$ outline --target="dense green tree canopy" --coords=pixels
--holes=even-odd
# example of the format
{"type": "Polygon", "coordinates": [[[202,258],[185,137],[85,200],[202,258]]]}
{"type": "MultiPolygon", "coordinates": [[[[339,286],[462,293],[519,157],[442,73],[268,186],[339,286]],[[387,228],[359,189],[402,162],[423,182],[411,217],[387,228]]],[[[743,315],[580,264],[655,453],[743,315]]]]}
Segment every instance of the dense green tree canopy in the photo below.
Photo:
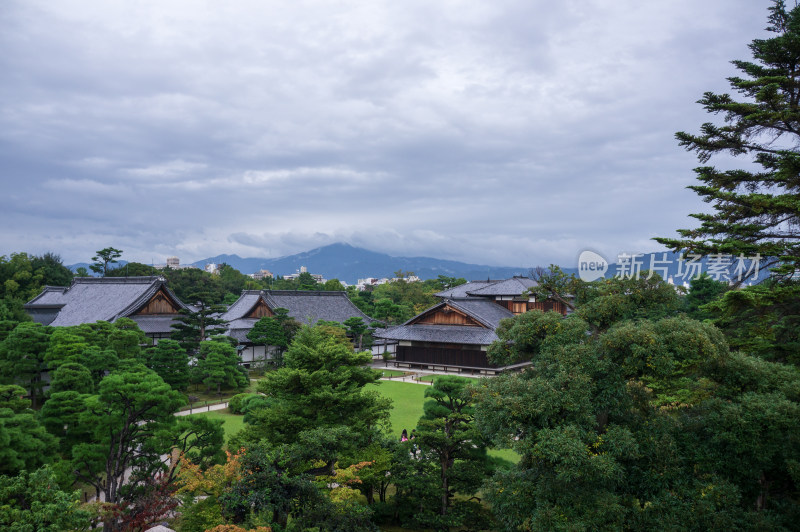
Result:
{"type": "Polygon", "coordinates": [[[156,345],[149,349],[146,358],[146,363],[147,367],[153,370],[168,384],[174,389],[179,391],[183,391],[187,388],[189,381],[189,358],[185,350],[177,341],[168,339],[162,339],[156,345]]]}
{"type": "Polygon", "coordinates": [[[59,489],[55,475],[50,469],[44,467],[30,472],[24,472],[17,476],[0,476],[0,528],[9,532],[63,532],[69,530],[81,531],[90,530],[90,513],[80,508],[79,492],[66,492],[59,489]]]}
{"type": "Polygon", "coordinates": [[[424,414],[412,435],[413,439],[408,442],[415,457],[436,464],[435,474],[428,476],[427,481],[438,489],[438,498],[422,499],[418,502],[419,506],[427,510],[429,515],[422,511],[416,517],[416,524],[424,526],[462,526],[471,524],[460,521],[458,514],[452,512],[453,497],[457,492],[470,498],[478,491],[489,470],[485,444],[474,423],[472,397],[468,386],[473,380],[454,376],[435,377],[434,382],[425,392],[424,414]]]}
{"type": "Polygon", "coordinates": [[[200,346],[200,352],[197,367],[198,374],[202,382],[209,388],[215,387],[218,394],[223,386],[227,388],[242,389],[248,385],[248,377],[246,371],[239,365],[240,359],[236,349],[229,342],[212,339],[204,342],[200,346]]]}
{"type": "MultiPolygon", "coordinates": [[[[57,450],[57,440],[41,426],[34,412],[30,408],[30,401],[22,400],[17,396],[12,399],[7,395],[4,402],[6,406],[0,408],[0,474],[15,475],[24,470],[33,470],[51,461],[55,457],[57,450]]],[[[19,393],[19,387],[3,389],[8,395],[19,393]]]]}
{"type": "Polygon", "coordinates": [[[76,445],[73,449],[74,461],[79,478],[96,488],[98,493],[103,492],[105,502],[119,503],[123,477],[129,468],[150,470],[154,459],[160,461],[158,453],[167,453],[170,444],[163,441],[164,431],[175,424],[174,412],[184,401],[181,395],[172,389],[154,372],[139,365],[127,364],[127,369],[109,374],[100,383],[97,394],[87,398],[85,410],[79,420],[80,424],[93,427],[90,441],[76,445]]]}
{"type": "Polygon", "coordinates": [[[296,336],[284,357],[285,367],[270,373],[259,384],[259,391],[271,398],[270,407],[253,413],[254,423],[245,433],[251,442],[264,438],[272,444],[296,442],[299,434],[313,429],[345,427],[349,436],[337,444],[337,448],[346,449],[361,445],[387,424],[389,404],[374,391],[364,390],[365,385],[378,381],[378,374],[366,366],[371,359],[370,353],[356,353],[342,329],[320,326],[302,328],[296,336]]]}
{"type": "Polygon", "coordinates": [[[42,372],[46,370],[48,366],[45,360],[45,354],[48,348],[51,329],[38,323],[26,322],[16,326],[0,344],[0,381],[7,383],[18,383],[24,386],[30,394],[34,407],[38,407],[44,383],[41,378],[42,372]]]}
{"type": "MultiPolygon", "coordinates": [[[[792,472],[800,451],[793,443],[800,433],[790,422],[798,414],[798,371],[729,351],[722,333],[712,326],[679,315],[673,288],[663,283],[673,295],[646,281],[598,281],[581,287],[578,280],[564,283],[576,297],[576,311],[566,318],[557,313],[532,311],[502,323],[497,332],[501,340],[490,347],[489,358],[496,361],[531,360],[533,365],[520,374],[501,375],[477,386],[476,419],[484,434],[498,445],[516,449],[522,460],[510,471],[497,471],[484,491],[505,528],[559,529],[742,528],[790,526],[797,488],[792,472]],[[778,446],[780,437],[788,444],[778,446]]],[[[543,289],[555,290],[545,277],[543,289]]]]}
{"type": "Polygon", "coordinates": [[[79,393],[88,394],[93,393],[94,389],[94,384],[91,372],[84,365],[74,362],[68,362],[60,366],[53,372],[49,392],[51,394],[67,391],[74,391],[79,393]]]}

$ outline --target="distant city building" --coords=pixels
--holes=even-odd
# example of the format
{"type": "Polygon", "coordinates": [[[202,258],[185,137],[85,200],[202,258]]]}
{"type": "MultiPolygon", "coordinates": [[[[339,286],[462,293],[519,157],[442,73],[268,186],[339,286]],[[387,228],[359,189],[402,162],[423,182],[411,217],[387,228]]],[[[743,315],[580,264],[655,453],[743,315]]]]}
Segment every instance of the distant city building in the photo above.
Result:
{"type": "MultiPolygon", "coordinates": [[[[286,280],[293,280],[297,279],[300,275],[304,273],[308,273],[307,267],[301,266],[299,270],[295,271],[297,273],[285,275],[284,278],[286,280]]],[[[326,281],[322,275],[318,274],[310,274],[313,279],[318,283],[325,283],[326,281]]]]}
{"type": "Polygon", "coordinates": [[[218,265],[214,263],[209,263],[205,265],[204,270],[209,273],[217,275],[219,274],[219,265],[218,265]]]}
{"type": "Polygon", "coordinates": [[[382,278],[380,279],[371,277],[359,279],[356,285],[357,290],[361,291],[368,290],[376,286],[382,285],[387,283],[400,281],[409,282],[419,282],[421,279],[417,276],[413,275],[405,278],[382,278]]]}
{"type": "Polygon", "coordinates": [[[167,257],[165,264],[156,264],[152,266],[155,268],[161,270],[168,268],[176,270],[181,269],[194,269],[198,267],[191,265],[181,265],[178,257],[173,256],[171,257],[167,257]]]}
{"type": "Polygon", "coordinates": [[[249,275],[254,279],[257,280],[262,280],[265,278],[270,277],[274,277],[271,271],[262,269],[257,272],[249,275]]]}

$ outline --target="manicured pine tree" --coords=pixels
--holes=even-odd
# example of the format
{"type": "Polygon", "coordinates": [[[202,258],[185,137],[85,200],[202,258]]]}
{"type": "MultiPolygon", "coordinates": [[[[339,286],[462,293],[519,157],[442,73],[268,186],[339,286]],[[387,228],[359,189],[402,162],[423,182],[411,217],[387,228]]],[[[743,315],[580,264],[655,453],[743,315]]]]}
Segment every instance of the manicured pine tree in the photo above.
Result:
{"type": "Polygon", "coordinates": [[[236,349],[228,342],[216,340],[211,340],[200,344],[200,359],[198,363],[198,371],[202,381],[209,388],[216,386],[218,395],[223,385],[230,388],[242,389],[246,387],[248,380],[246,372],[239,364],[240,360],[236,349]]]}
{"type": "Polygon", "coordinates": [[[212,296],[209,292],[191,294],[188,299],[194,302],[196,310],[180,309],[180,316],[175,318],[180,322],[172,325],[173,331],[171,338],[179,342],[181,346],[191,354],[198,353],[201,342],[215,335],[224,333],[227,322],[219,317],[227,310],[224,305],[212,303],[212,296]]]}
{"type": "Polygon", "coordinates": [[[168,384],[175,390],[181,391],[185,391],[189,383],[189,359],[186,352],[177,341],[168,339],[160,340],[157,345],[149,349],[147,356],[147,366],[154,371],[168,384]]]}
{"type": "Polygon", "coordinates": [[[41,373],[47,369],[45,355],[50,337],[50,328],[40,324],[27,322],[18,324],[0,345],[0,379],[7,383],[18,383],[26,387],[30,394],[32,406],[37,408],[44,384],[41,379],[41,373]]]}

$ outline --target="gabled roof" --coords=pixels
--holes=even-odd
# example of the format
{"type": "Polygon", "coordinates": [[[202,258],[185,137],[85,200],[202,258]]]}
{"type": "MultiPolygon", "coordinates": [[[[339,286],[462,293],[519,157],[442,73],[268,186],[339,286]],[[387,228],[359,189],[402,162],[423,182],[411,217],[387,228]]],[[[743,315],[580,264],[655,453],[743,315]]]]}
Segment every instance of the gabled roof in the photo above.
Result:
{"type": "Polygon", "coordinates": [[[362,318],[367,325],[375,320],[365,314],[352,303],[344,291],[305,291],[283,290],[246,290],[221,318],[231,322],[243,319],[260,300],[265,302],[270,309],[281,308],[286,308],[290,317],[306,324],[312,324],[320,320],[342,322],[352,317],[362,318]]]}
{"type": "Polygon", "coordinates": [[[60,307],[64,305],[62,298],[65,291],[68,290],[68,287],[50,286],[45,286],[40,294],[25,305],[25,307],[36,305],[40,307],[51,306],[55,306],[60,307]]]}
{"type": "Polygon", "coordinates": [[[244,290],[237,301],[233,303],[221,317],[221,319],[230,322],[242,318],[247,315],[250,311],[260,300],[264,300],[268,304],[266,300],[265,292],[261,290],[244,290]]]}
{"type": "Polygon", "coordinates": [[[402,325],[385,330],[376,332],[375,337],[387,339],[445,343],[452,343],[478,345],[487,345],[498,339],[495,331],[502,319],[515,317],[512,312],[492,301],[478,298],[464,298],[460,299],[446,299],[438,304],[431,307],[402,325]],[[449,306],[462,312],[480,323],[483,327],[464,325],[436,325],[420,323],[414,323],[418,317],[446,306],[449,306]]]}
{"type": "Polygon", "coordinates": [[[495,282],[482,287],[478,287],[474,289],[470,289],[466,291],[469,296],[489,297],[502,296],[521,296],[525,291],[538,285],[536,281],[526,277],[513,277],[513,278],[495,282]]]}
{"type": "Polygon", "coordinates": [[[360,317],[367,326],[375,320],[366,315],[351,302],[344,291],[304,291],[282,290],[244,290],[237,301],[221,317],[228,322],[227,334],[241,342],[248,342],[247,335],[259,318],[247,318],[250,312],[261,300],[272,310],[279,308],[287,308],[289,316],[304,324],[313,324],[320,320],[331,321],[342,323],[352,317],[360,317]]]}
{"type": "Polygon", "coordinates": [[[442,298],[461,298],[468,297],[468,291],[476,290],[490,285],[499,282],[495,280],[488,280],[484,281],[473,281],[439,292],[433,295],[442,298]]]}
{"type": "MultiPolygon", "coordinates": [[[[162,289],[180,308],[187,308],[166,286],[166,280],[162,277],[152,276],[150,277],[115,277],[93,278],[75,278],[69,287],[45,287],[42,293],[25,305],[25,309],[33,311],[47,307],[60,309],[50,325],[55,326],[69,326],[95,322],[100,320],[112,322],[121,317],[130,317],[162,289]]],[[[162,316],[162,321],[170,317],[162,316]]]]}
{"type": "Polygon", "coordinates": [[[466,298],[462,299],[453,299],[444,301],[452,307],[462,311],[488,327],[495,330],[499,325],[500,320],[514,317],[513,313],[507,309],[490,300],[477,299],[471,298],[466,298]]]}

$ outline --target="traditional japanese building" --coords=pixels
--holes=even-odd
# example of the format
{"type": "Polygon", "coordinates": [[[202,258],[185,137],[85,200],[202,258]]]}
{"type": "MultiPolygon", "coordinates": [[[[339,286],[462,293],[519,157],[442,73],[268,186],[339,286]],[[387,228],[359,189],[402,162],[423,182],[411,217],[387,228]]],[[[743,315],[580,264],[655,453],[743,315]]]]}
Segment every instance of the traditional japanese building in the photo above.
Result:
{"type": "Polygon", "coordinates": [[[102,321],[112,322],[123,317],[132,319],[148,337],[156,342],[160,339],[170,337],[171,327],[180,310],[189,308],[169,290],[163,277],[153,276],[151,277],[131,277],[75,278],[69,287],[46,286],[39,295],[23,306],[35,322],[53,326],[71,326],[102,321]]]}
{"type": "Polygon", "coordinates": [[[396,364],[401,367],[413,367],[460,372],[465,371],[491,374],[522,367],[525,363],[502,367],[495,366],[488,361],[486,354],[489,345],[497,339],[496,330],[502,320],[535,309],[546,311],[553,310],[564,314],[566,310],[560,303],[549,300],[537,301],[526,292],[536,286],[536,282],[526,277],[516,277],[506,280],[470,282],[436,294],[442,301],[399,326],[376,332],[375,336],[389,342],[396,341],[396,364]]]}
{"type": "Polygon", "coordinates": [[[339,291],[252,290],[245,290],[237,300],[222,317],[228,324],[227,334],[239,341],[242,361],[249,363],[266,357],[266,347],[253,345],[247,338],[247,334],[259,319],[266,316],[273,316],[275,308],[284,308],[288,310],[288,315],[303,324],[312,325],[321,320],[341,323],[352,317],[361,318],[367,326],[375,320],[362,312],[350,301],[345,292],[339,291]]]}

